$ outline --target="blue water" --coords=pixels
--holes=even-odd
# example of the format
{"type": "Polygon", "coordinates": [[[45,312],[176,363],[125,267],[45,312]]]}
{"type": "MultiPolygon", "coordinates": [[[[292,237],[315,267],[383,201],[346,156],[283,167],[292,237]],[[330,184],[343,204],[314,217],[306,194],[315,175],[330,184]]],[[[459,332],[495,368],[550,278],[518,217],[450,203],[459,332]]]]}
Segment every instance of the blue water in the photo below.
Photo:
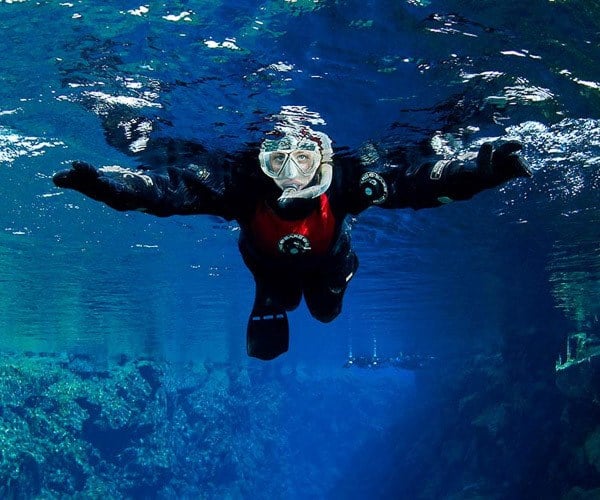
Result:
{"type": "MultiPolygon", "coordinates": [[[[498,2],[462,0],[298,1],[280,0],[225,2],[216,1],[140,2],[0,2],[0,194],[0,350],[13,354],[28,351],[88,355],[104,363],[123,355],[163,360],[177,366],[208,361],[253,374],[256,380],[274,380],[283,400],[279,424],[291,437],[285,452],[255,464],[257,469],[273,468],[276,480],[287,477],[285,485],[269,491],[283,498],[412,498],[467,498],[478,478],[429,491],[419,470],[436,464],[421,462],[404,435],[432,433],[441,416],[424,421],[419,415],[438,400],[435,383],[408,370],[343,370],[348,355],[393,356],[402,351],[435,357],[441,365],[497,355],[508,331],[533,332],[535,340],[521,347],[532,355],[543,345],[548,375],[568,336],[574,332],[598,333],[600,312],[600,120],[599,31],[600,7],[593,1],[498,2]],[[77,158],[98,165],[135,165],[142,160],[106,143],[101,117],[115,107],[158,121],[157,135],[196,141],[212,149],[240,150],[263,135],[281,106],[304,106],[321,118],[336,147],[355,149],[367,141],[411,145],[434,136],[458,152],[485,138],[519,138],[534,173],[533,180],[519,180],[465,202],[434,210],[393,212],[371,209],[353,222],[353,241],[362,265],[347,292],[342,315],[331,325],[313,321],[304,306],[290,315],[291,352],[268,364],[246,357],[244,336],[248,312],[253,299],[253,281],[237,252],[237,226],[209,216],[157,218],[138,213],[119,213],[76,193],[54,188],[50,176],[77,158]]],[[[234,489],[223,478],[222,495],[261,498],[261,491],[234,489]]],[[[516,469],[524,485],[531,468],[516,469]]]]}

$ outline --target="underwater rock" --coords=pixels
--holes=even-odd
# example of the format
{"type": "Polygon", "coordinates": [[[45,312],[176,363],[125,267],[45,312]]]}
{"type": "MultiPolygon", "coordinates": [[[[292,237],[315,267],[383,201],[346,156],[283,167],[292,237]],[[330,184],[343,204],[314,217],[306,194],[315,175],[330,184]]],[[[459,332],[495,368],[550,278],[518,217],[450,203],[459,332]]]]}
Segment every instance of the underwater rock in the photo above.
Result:
{"type": "Polygon", "coordinates": [[[162,371],[157,368],[157,366],[147,361],[139,362],[137,367],[139,372],[142,377],[149,385],[152,391],[152,396],[162,385],[162,371]]]}
{"type": "Polygon", "coordinates": [[[506,422],[507,416],[507,408],[505,404],[501,403],[499,404],[493,404],[486,408],[475,418],[471,422],[473,426],[484,428],[493,435],[498,434],[506,422]]]}
{"type": "MultiPolygon", "coordinates": [[[[421,394],[426,392],[428,405],[415,412],[412,423],[389,432],[399,451],[393,458],[402,479],[383,479],[388,482],[386,490],[396,489],[399,498],[426,498],[469,499],[482,498],[498,500],[512,498],[558,498],[555,492],[562,479],[555,474],[556,463],[548,457],[554,457],[561,442],[560,402],[564,402],[554,384],[551,356],[545,355],[546,373],[543,373],[537,359],[529,372],[530,360],[537,352],[513,346],[495,354],[464,357],[457,362],[438,363],[416,374],[417,388],[421,394]],[[411,450],[407,457],[402,453],[405,448],[411,450]]],[[[532,334],[523,334],[523,340],[528,340],[532,334]]]]}
{"type": "Polygon", "coordinates": [[[584,447],[585,455],[588,463],[596,469],[599,474],[600,472],[600,425],[595,431],[589,434],[585,442],[584,447]]]}
{"type": "Polygon", "coordinates": [[[556,383],[561,392],[567,397],[577,399],[585,399],[592,401],[600,397],[600,355],[585,358],[575,363],[572,363],[565,367],[557,371],[556,379],[556,383]]]}
{"type": "MultiPolygon", "coordinates": [[[[41,490],[40,473],[40,466],[37,458],[31,453],[27,451],[22,451],[15,457],[11,457],[11,462],[10,466],[12,470],[7,474],[0,473],[0,496],[3,498],[30,498],[39,494],[41,490]]],[[[3,457],[5,461],[7,457],[3,457]]]]}
{"type": "Polygon", "coordinates": [[[275,457],[283,455],[287,431],[279,425],[281,390],[272,380],[257,382],[252,380],[246,368],[215,364],[176,367],[150,360],[131,360],[122,356],[114,363],[100,363],[84,357],[36,357],[32,352],[24,356],[0,356],[0,498],[175,498],[188,497],[221,498],[234,491],[241,493],[237,497],[250,497],[252,492],[259,491],[274,497],[279,489],[273,481],[274,469],[257,470],[257,464],[276,463],[275,457]]]}
{"type": "Polygon", "coordinates": [[[64,364],[71,372],[83,378],[97,377],[104,378],[108,378],[109,374],[105,368],[98,365],[90,356],[83,354],[74,354],[69,357],[68,362],[64,364]]]}
{"type": "Polygon", "coordinates": [[[151,433],[153,429],[151,425],[147,424],[126,424],[119,426],[104,418],[88,419],[83,423],[82,436],[85,439],[104,456],[108,457],[112,457],[132,445],[134,441],[142,438],[151,433]]]}
{"type": "Polygon", "coordinates": [[[585,490],[579,487],[575,487],[562,497],[562,500],[597,500],[600,496],[600,488],[589,490],[585,490]]]}

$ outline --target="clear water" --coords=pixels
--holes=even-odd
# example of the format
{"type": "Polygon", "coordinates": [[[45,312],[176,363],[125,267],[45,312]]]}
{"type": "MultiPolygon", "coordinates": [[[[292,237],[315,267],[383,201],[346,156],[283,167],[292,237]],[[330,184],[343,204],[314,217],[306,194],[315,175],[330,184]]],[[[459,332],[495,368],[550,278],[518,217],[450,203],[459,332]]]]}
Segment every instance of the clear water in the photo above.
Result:
{"type": "MultiPolygon", "coordinates": [[[[300,370],[316,384],[352,383],[360,394],[360,404],[348,405],[332,389],[318,410],[303,409],[304,424],[290,418],[298,437],[298,453],[281,460],[308,466],[318,445],[319,467],[311,470],[312,495],[323,497],[354,474],[362,448],[372,432],[383,434],[402,423],[403,407],[422,404],[429,395],[413,392],[413,374],[401,371],[371,372],[342,370],[348,352],[391,356],[401,351],[431,354],[443,360],[495,353],[502,331],[534,329],[557,340],[575,331],[598,331],[600,311],[599,189],[600,185],[600,80],[597,70],[600,9],[593,1],[556,1],[502,2],[461,0],[343,1],[282,0],[215,2],[110,2],[0,2],[0,194],[0,348],[6,352],[76,352],[108,360],[123,353],[164,359],[175,364],[211,360],[277,377],[292,409],[304,399],[290,374],[300,370]],[[268,125],[267,116],[287,105],[305,106],[320,115],[337,147],[356,148],[367,140],[410,144],[438,134],[459,150],[485,138],[518,137],[536,176],[530,181],[517,181],[467,202],[435,210],[394,212],[372,209],[354,222],[353,238],[362,265],[348,292],[341,317],[327,326],[312,320],[303,307],[291,315],[291,350],[267,366],[245,356],[244,333],[254,285],[237,252],[237,226],[209,217],[154,218],[138,213],[119,213],[74,193],[55,189],[51,175],[77,158],[98,165],[136,165],[136,159],[108,146],[98,115],[114,102],[124,104],[138,114],[161,119],[160,135],[196,140],[210,148],[240,149],[259,138],[268,125]],[[322,430],[318,444],[308,437],[339,419],[355,423],[335,436],[343,439],[347,462],[333,463],[337,447],[322,430]]],[[[288,495],[301,497],[302,484],[290,484],[288,495]]],[[[385,449],[377,458],[392,471],[385,449]]]]}

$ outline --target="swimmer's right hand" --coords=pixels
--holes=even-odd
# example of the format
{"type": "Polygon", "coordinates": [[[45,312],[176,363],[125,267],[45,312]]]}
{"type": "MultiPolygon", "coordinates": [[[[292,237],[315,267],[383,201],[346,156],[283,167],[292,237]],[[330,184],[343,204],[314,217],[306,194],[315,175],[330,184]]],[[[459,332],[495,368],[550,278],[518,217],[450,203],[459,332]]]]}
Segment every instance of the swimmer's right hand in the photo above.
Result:
{"type": "Polygon", "coordinates": [[[84,162],[74,161],[70,169],[60,171],[53,175],[53,183],[58,187],[73,189],[87,194],[87,192],[97,184],[99,179],[99,172],[90,164],[84,162]]]}
{"type": "Polygon", "coordinates": [[[111,206],[120,210],[125,210],[127,194],[129,187],[125,181],[124,175],[116,175],[97,168],[85,162],[74,161],[70,169],[57,172],[53,177],[53,181],[56,186],[75,190],[95,200],[104,202],[111,206]]]}

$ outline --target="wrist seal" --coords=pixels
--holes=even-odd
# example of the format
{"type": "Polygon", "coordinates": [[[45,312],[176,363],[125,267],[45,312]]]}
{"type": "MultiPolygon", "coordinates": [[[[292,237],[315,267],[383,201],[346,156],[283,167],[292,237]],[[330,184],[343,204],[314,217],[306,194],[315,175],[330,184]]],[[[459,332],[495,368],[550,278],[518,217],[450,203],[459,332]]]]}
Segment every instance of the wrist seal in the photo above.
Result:
{"type": "Polygon", "coordinates": [[[444,160],[440,160],[435,163],[432,168],[430,172],[430,180],[439,180],[442,178],[444,171],[454,160],[446,159],[444,160]]]}

